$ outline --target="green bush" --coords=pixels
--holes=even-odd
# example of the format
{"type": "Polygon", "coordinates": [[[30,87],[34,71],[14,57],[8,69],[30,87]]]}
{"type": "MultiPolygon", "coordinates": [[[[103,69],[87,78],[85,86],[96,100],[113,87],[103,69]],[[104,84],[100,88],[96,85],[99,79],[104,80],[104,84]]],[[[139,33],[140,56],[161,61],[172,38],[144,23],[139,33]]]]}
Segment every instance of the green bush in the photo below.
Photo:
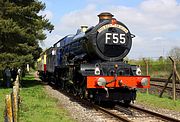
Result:
{"type": "MultiPolygon", "coordinates": [[[[165,59],[164,58],[160,58],[155,60],[156,59],[152,59],[148,58],[150,59],[145,59],[148,63],[148,72],[151,77],[157,77],[168,78],[170,74],[172,71],[172,63],[169,58],[165,59]]],[[[129,63],[132,64],[139,65],[141,66],[142,74],[142,75],[146,75],[146,65],[143,59],[139,59],[141,60],[130,60],[129,63]]],[[[176,67],[177,65],[177,70],[180,74],[180,62],[177,62],[176,67]]]]}

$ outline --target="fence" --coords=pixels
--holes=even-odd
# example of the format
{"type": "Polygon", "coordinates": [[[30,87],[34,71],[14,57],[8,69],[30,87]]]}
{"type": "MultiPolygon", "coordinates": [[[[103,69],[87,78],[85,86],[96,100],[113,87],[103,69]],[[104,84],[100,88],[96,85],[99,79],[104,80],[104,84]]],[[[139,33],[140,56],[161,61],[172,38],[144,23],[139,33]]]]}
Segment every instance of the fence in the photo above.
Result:
{"type": "MultiPolygon", "coordinates": [[[[138,62],[136,62],[136,64],[141,66],[142,74],[143,75],[147,75],[147,74],[154,78],[163,78],[167,79],[171,73],[173,68],[171,60],[169,58],[167,59],[158,60],[146,59],[142,60],[138,62]]],[[[176,63],[177,71],[180,72],[180,61],[176,61],[176,63]]]]}
{"type": "MultiPolygon", "coordinates": [[[[151,81],[158,81],[163,82],[165,83],[163,88],[159,96],[161,97],[168,85],[168,83],[172,83],[172,86],[173,100],[176,100],[176,84],[179,83],[180,83],[180,74],[179,76],[180,68],[180,61],[178,60],[176,60],[171,57],[170,57],[167,59],[160,58],[159,60],[155,60],[149,59],[150,60],[144,59],[140,61],[135,63],[140,63],[137,65],[141,65],[142,75],[150,75],[151,77],[151,81]]],[[[148,90],[147,91],[148,93],[148,90]]]]}
{"type": "Polygon", "coordinates": [[[19,99],[19,85],[20,79],[19,75],[17,75],[16,80],[14,83],[13,89],[11,94],[7,95],[6,96],[5,103],[6,101],[5,106],[5,113],[4,111],[5,115],[4,118],[4,122],[17,122],[18,120],[18,115],[19,99]]]}

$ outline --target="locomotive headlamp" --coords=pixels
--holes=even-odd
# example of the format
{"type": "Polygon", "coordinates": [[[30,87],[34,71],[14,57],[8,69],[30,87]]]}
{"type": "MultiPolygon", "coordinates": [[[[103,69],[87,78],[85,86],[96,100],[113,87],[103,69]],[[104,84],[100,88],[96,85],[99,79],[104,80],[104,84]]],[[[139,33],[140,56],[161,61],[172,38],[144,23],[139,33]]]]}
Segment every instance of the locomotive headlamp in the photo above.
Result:
{"type": "Polygon", "coordinates": [[[94,74],[96,75],[100,75],[100,71],[98,63],[97,65],[96,63],[95,68],[94,74]]]}
{"type": "Polygon", "coordinates": [[[141,85],[143,86],[147,86],[148,84],[148,79],[147,78],[143,78],[141,81],[141,85]]]}
{"type": "Polygon", "coordinates": [[[136,69],[136,75],[139,75],[137,76],[141,75],[141,71],[140,66],[137,66],[136,69]]]}
{"type": "Polygon", "coordinates": [[[101,77],[99,79],[98,77],[97,84],[99,86],[106,86],[106,82],[107,83],[105,78],[101,77]]]}
{"type": "Polygon", "coordinates": [[[116,68],[118,68],[118,65],[116,64],[113,66],[116,68]]]}
{"type": "Polygon", "coordinates": [[[136,75],[139,75],[137,76],[141,75],[141,71],[140,70],[136,70],[136,75]]]}

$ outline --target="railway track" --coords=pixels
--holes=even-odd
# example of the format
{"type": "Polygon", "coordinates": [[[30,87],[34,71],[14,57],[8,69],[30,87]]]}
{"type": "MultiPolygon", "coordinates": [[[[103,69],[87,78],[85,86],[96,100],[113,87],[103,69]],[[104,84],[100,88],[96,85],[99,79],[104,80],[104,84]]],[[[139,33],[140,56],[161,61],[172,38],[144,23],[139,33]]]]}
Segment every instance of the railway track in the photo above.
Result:
{"type": "Polygon", "coordinates": [[[140,122],[144,121],[153,122],[180,122],[180,120],[164,115],[163,115],[159,113],[155,112],[139,107],[132,105],[131,105],[127,108],[120,106],[116,106],[115,108],[111,109],[103,108],[99,106],[96,105],[95,108],[96,109],[100,111],[101,111],[109,116],[111,116],[115,118],[111,120],[114,120],[126,122],[140,122]]]}
{"type": "Polygon", "coordinates": [[[97,113],[95,114],[99,116],[104,116],[101,118],[104,118],[104,120],[114,122],[120,122],[118,121],[127,122],[132,122],[132,121],[128,119],[129,118],[123,116],[119,114],[117,114],[117,111],[115,112],[112,110],[105,108],[102,107],[93,103],[88,100],[84,99],[82,99],[79,97],[75,96],[70,93],[65,92],[61,90],[59,91],[66,95],[76,100],[76,102],[77,102],[83,106],[86,107],[96,110],[97,113]]]}
{"type": "Polygon", "coordinates": [[[113,110],[106,109],[97,105],[92,106],[97,110],[98,110],[108,115],[109,116],[113,117],[113,120],[117,120],[118,122],[118,120],[124,122],[134,122],[132,121],[126,117],[122,115],[118,114],[116,113],[118,112],[113,112],[113,110]]]}
{"type": "MultiPolygon", "coordinates": [[[[164,83],[169,79],[161,78],[150,78],[150,81],[162,82],[164,83]]],[[[176,80],[176,84],[180,84],[180,81],[176,80]]],[[[172,80],[170,80],[170,83],[172,83],[172,80]]]]}
{"type": "MultiPolygon", "coordinates": [[[[95,109],[96,111],[95,115],[100,116],[106,121],[117,122],[121,121],[124,122],[131,122],[135,121],[136,122],[147,121],[151,120],[151,122],[167,121],[168,122],[180,122],[180,120],[157,113],[141,108],[138,107],[133,105],[130,105],[129,108],[121,107],[119,105],[114,107],[115,108],[105,108],[103,107],[90,102],[90,101],[82,99],[78,98],[80,97],[75,97],[75,96],[69,93],[65,92],[62,90],[57,90],[59,91],[65,95],[71,98],[75,99],[76,103],[77,102],[86,108],[95,109]]],[[[57,89],[56,87],[55,89],[57,89]]]]}
{"type": "Polygon", "coordinates": [[[58,89],[54,87],[56,86],[52,85],[50,86],[53,87],[53,88],[58,90],[58,91],[71,98],[72,99],[74,99],[77,103],[81,104],[81,106],[92,109],[96,110],[95,114],[98,116],[102,116],[102,117],[105,121],[116,122],[134,122],[130,120],[128,118],[123,116],[119,114],[116,113],[119,111],[113,112],[115,111],[105,108],[104,108],[91,102],[90,101],[85,99],[80,99],[82,98],[73,95],[73,94],[65,92],[64,90],[58,89]]]}
{"type": "MultiPolygon", "coordinates": [[[[157,87],[162,88],[164,87],[165,83],[168,79],[160,78],[151,78],[150,81],[151,81],[150,85],[153,86],[157,87]]],[[[176,80],[176,85],[178,86],[176,89],[177,92],[180,92],[180,88],[177,88],[180,87],[179,84],[180,86],[180,81],[176,80]]],[[[172,83],[172,81],[171,79],[169,83],[170,85],[171,86],[167,86],[166,89],[168,90],[172,90],[172,85],[171,87],[172,83]]]]}
{"type": "Polygon", "coordinates": [[[148,110],[141,107],[136,106],[132,105],[128,106],[132,109],[142,112],[143,112],[150,115],[154,116],[161,119],[161,120],[169,122],[180,122],[180,120],[178,119],[173,118],[159,113],[148,110]]]}
{"type": "MultiPolygon", "coordinates": [[[[115,106],[115,108],[111,109],[102,107],[93,103],[92,103],[88,100],[81,99],[80,97],[75,96],[71,93],[68,93],[63,90],[61,90],[54,86],[56,85],[52,84],[51,85],[54,89],[58,89],[58,91],[64,94],[65,95],[70,97],[74,99],[83,106],[86,107],[90,107],[88,108],[94,109],[99,112],[102,112],[97,115],[104,116],[105,116],[104,119],[112,122],[116,121],[129,122],[137,121],[139,122],[149,120],[151,120],[151,122],[155,122],[157,121],[159,122],[159,118],[161,121],[174,122],[180,122],[180,120],[155,112],[145,109],[144,108],[132,105],[129,106],[129,108],[121,107],[118,105],[120,107],[115,106]],[[140,112],[142,114],[136,114],[140,112]],[[104,113],[105,115],[101,114],[104,113]],[[140,119],[143,118],[143,120],[140,119]]],[[[151,84],[151,85],[159,87],[163,87],[163,85],[155,84],[151,84]]],[[[172,87],[169,87],[168,85],[167,89],[171,89],[172,91],[172,87]]],[[[177,89],[178,92],[180,92],[180,89],[177,89]]]]}
{"type": "MultiPolygon", "coordinates": [[[[165,88],[163,87],[165,86],[161,85],[158,84],[152,83],[149,85],[161,88],[165,88]]],[[[172,91],[172,87],[167,86],[166,89],[170,91],[172,91]]],[[[176,92],[180,92],[180,89],[178,88],[176,88],[176,92]]]]}
{"type": "Polygon", "coordinates": [[[154,112],[150,110],[144,109],[144,108],[133,105],[130,105],[127,109],[127,107],[118,106],[120,105],[113,107],[115,108],[104,108],[98,105],[94,105],[93,103],[93,108],[104,113],[109,116],[113,117],[112,120],[126,122],[139,122],[143,121],[158,122],[180,122],[180,120],[175,118],[173,118],[169,116],[164,115],[156,112],[154,112]]]}

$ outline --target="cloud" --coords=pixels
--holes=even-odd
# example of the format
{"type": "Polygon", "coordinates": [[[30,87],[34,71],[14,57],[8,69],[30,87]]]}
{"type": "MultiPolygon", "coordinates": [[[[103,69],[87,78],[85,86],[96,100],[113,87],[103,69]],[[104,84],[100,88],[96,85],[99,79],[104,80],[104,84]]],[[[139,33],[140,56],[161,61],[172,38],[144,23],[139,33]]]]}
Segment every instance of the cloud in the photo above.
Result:
{"type": "Polygon", "coordinates": [[[148,21],[155,25],[153,26],[152,24],[152,27],[151,29],[155,31],[169,32],[170,31],[175,31],[179,30],[179,27],[177,27],[180,23],[179,21],[180,17],[180,5],[175,1],[177,0],[148,0],[143,2],[142,2],[140,6],[142,12],[143,11],[145,14],[145,18],[147,18],[151,21],[148,21]]]}
{"type": "Polygon", "coordinates": [[[135,8],[130,7],[118,6],[113,6],[110,10],[114,12],[118,18],[118,19],[122,20],[126,23],[129,23],[132,27],[136,29],[136,30],[149,32],[154,34],[155,33],[159,33],[175,31],[179,31],[180,29],[178,26],[180,25],[179,18],[180,20],[180,5],[174,0],[147,0],[143,2],[140,5],[135,8]]]}
{"type": "Polygon", "coordinates": [[[176,45],[180,45],[179,32],[180,34],[180,4],[175,0],[145,0],[138,5],[134,7],[130,7],[118,5],[115,6],[110,4],[100,9],[99,11],[98,6],[103,6],[99,4],[95,5],[91,4],[86,6],[82,9],[70,12],[60,17],[59,22],[55,26],[54,34],[59,36],[57,38],[53,36],[47,38],[47,39],[55,42],[59,40],[58,38],[64,36],[68,34],[76,33],[76,30],[82,25],[94,26],[98,23],[98,19],[97,15],[104,11],[108,11],[115,15],[114,16],[118,20],[124,23],[129,28],[131,33],[135,34],[137,36],[133,40],[133,44],[132,49],[129,56],[134,58],[141,57],[156,57],[167,54],[170,49],[176,45]]]}
{"type": "Polygon", "coordinates": [[[180,45],[180,39],[174,39],[172,40],[171,38],[158,36],[159,37],[151,37],[147,36],[149,37],[136,37],[133,41],[133,45],[129,54],[128,57],[133,58],[140,58],[147,57],[158,58],[160,56],[168,56],[170,50],[175,47],[180,45]]]}
{"type": "Polygon", "coordinates": [[[45,16],[45,18],[51,20],[53,17],[53,13],[49,10],[44,10],[46,11],[42,11],[38,14],[45,16]]]}
{"type": "Polygon", "coordinates": [[[55,27],[56,30],[62,33],[75,33],[75,31],[79,28],[80,28],[81,25],[86,25],[91,26],[96,24],[98,20],[97,16],[96,7],[95,5],[88,5],[87,7],[82,10],[79,10],[71,12],[63,16],[60,21],[58,25],[56,26],[55,27]]]}
{"type": "Polygon", "coordinates": [[[177,2],[175,1],[177,0],[157,0],[159,1],[155,0],[145,0],[147,1],[143,1],[140,6],[142,10],[149,13],[158,14],[158,15],[163,14],[163,16],[167,17],[172,16],[176,16],[178,13],[178,11],[174,11],[174,9],[177,10],[179,10],[179,6],[177,2]]]}
{"type": "Polygon", "coordinates": [[[164,37],[162,37],[158,36],[160,37],[155,37],[152,39],[153,41],[164,40],[164,37]]]}
{"type": "Polygon", "coordinates": [[[180,33],[180,5],[174,0],[171,1],[167,0],[146,0],[140,4],[136,7],[135,8],[123,6],[113,6],[108,10],[112,11],[116,18],[126,24],[132,33],[136,35],[136,36],[133,40],[133,45],[131,51],[129,55],[131,57],[157,57],[162,55],[165,56],[171,48],[172,48],[176,45],[180,45],[180,39],[178,39],[178,37],[180,33]]]}
{"type": "Polygon", "coordinates": [[[62,38],[65,37],[58,34],[56,34],[52,32],[52,34],[48,34],[48,35],[45,41],[41,42],[40,44],[43,49],[45,49],[53,46],[54,43],[58,41],[62,38]]]}

